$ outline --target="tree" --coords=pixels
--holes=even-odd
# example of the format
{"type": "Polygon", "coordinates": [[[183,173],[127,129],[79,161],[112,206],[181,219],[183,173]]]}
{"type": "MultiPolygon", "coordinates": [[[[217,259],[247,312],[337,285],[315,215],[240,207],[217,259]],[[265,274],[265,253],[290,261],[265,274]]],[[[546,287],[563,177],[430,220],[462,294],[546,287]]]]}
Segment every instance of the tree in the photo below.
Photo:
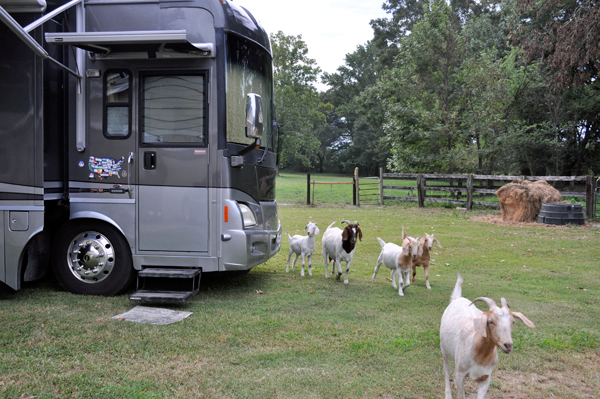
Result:
{"type": "Polygon", "coordinates": [[[589,82],[597,77],[600,70],[600,4],[595,0],[516,0],[522,14],[521,23],[518,29],[513,32],[512,39],[523,48],[528,60],[540,60],[553,68],[554,75],[551,83],[559,89],[573,85],[580,86],[589,82]]]}
{"type": "Polygon", "coordinates": [[[384,135],[383,128],[384,113],[379,100],[372,89],[375,85],[379,76],[377,50],[369,41],[366,45],[358,47],[354,53],[347,54],[345,58],[345,65],[339,67],[336,74],[324,74],[323,81],[332,87],[322,95],[323,100],[332,104],[335,108],[330,123],[334,124],[340,134],[339,138],[333,142],[331,147],[335,154],[337,172],[351,172],[357,166],[369,174],[374,174],[378,172],[378,168],[385,165],[390,152],[385,142],[381,140],[384,135]]]}
{"type": "Polygon", "coordinates": [[[275,94],[274,99],[276,116],[280,127],[281,150],[280,157],[281,167],[291,167],[301,170],[307,170],[319,164],[319,154],[321,143],[316,134],[326,126],[326,115],[329,109],[321,102],[317,91],[313,85],[317,80],[320,70],[314,59],[308,58],[308,49],[301,36],[289,36],[280,31],[271,35],[274,58],[273,57],[275,94]]]}
{"type": "Polygon", "coordinates": [[[458,126],[459,88],[457,79],[464,56],[464,42],[460,34],[460,20],[444,0],[433,0],[427,7],[423,19],[414,25],[412,33],[402,41],[395,67],[380,86],[382,94],[386,99],[387,108],[386,121],[386,130],[390,136],[394,158],[393,163],[395,168],[425,169],[434,168],[438,171],[444,170],[453,173],[461,151],[462,140],[458,126]]]}

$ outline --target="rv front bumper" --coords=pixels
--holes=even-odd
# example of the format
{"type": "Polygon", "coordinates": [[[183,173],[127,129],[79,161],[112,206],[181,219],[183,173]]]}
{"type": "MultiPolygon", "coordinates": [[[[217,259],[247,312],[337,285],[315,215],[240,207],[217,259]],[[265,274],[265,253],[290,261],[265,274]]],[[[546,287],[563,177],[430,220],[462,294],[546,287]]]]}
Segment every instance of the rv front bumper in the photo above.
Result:
{"type": "Polygon", "coordinates": [[[247,270],[267,261],[279,251],[281,246],[282,232],[281,222],[276,231],[238,230],[230,230],[221,236],[222,244],[222,251],[223,267],[225,271],[247,270]]]}

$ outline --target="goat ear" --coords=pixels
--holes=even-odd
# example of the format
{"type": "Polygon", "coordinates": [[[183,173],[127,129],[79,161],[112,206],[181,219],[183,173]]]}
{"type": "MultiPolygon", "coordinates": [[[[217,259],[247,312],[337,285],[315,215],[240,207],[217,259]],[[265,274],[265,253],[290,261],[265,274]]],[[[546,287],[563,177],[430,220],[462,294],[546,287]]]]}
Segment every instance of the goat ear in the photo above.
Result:
{"type": "Polygon", "coordinates": [[[434,238],[434,240],[437,244],[439,248],[443,248],[442,247],[440,243],[437,238],[434,238]]]}
{"type": "Polygon", "coordinates": [[[348,231],[349,227],[345,227],[347,228],[344,228],[342,235],[342,240],[345,241],[348,239],[348,231]]]}
{"type": "Polygon", "coordinates": [[[361,229],[358,226],[357,228],[359,239],[361,242],[362,240],[363,234],[361,229]]]}
{"type": "Polygon", "coordinates": [[[409,243],[404,244],[404,242],[402,246],[401,245],[403,255],[408,257],[410,253],[410,250],[409,243]]]}
{"type": "Polygon", "coordinates": [[[315,227],[315,235],[318,235],[320,232],[319,228],[316,226],[315,227]]]}
{"type": "Polygon", "coordinates": [[[525,325],[531,328],[535,328],[535,325],[526,317],[521,313],[519,312],[511,312],[513,317],[518,319],[522,321],[525,325]]]}
{"type": "Polygon", "coordinates": [[[487,338],[487,316],[485,312],[479,316],[473,319],[475,331],[477,332],[485,338],[486,336],[487,338]]]}
{"type": "Polygon", "coordinates": [[[420,244],[418,247],[418,252],[417,254],[420,258],[423,254],[423,248],[420,244]]]}
{"type": "Polygon", "coordinates": [[[408,237],[406,232],[404,226],[402,226],[402,238],[403,240],[407,238],[408,237]]]}

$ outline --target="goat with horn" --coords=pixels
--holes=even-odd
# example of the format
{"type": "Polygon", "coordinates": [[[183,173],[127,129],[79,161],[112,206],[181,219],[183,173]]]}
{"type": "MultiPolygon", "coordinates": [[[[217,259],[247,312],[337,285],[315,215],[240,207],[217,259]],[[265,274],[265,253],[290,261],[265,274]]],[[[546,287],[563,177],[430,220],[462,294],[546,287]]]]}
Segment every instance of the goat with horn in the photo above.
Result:
{"type": "Polygon", "coordinates": [[[462,278],[459,273],[451,298],[450,303],[444,312],[441,320],[440,333],[440,343],[443,360],[443,365],[445,381],[445,399],[451,399],[452,395],[450,383],[450,370],[449,359],[455,363],[454,381],[459,399],[465,399],[464,381],[467,376],[478,383],[477,394],[477,399],[484,399],[490,384],[492,372],[498,361],[497,347],[507,354],[513,350],[512,331],[515,319],[519,319],[527,326],[531,328],[535,327],[531,321],[521,313],[511,311],[505,299],[501,299],[502,307],[498,307],[492,299],[485,297],[479,297],[472,301],[462,297],[462,278]],[[490,309],[484,312],[471,305],[478,301],[484,302],[490,309]]]}
{"type": "Polygon", "coordinates": [[[336,279],[339,280],[342,274],[341,262],[346,262],[346,266],[344,284],[348,284],[348,277],[350,266],[354,253],[356,244],[358,240],[362,241],[363,235],[358,222],[351,223],[350,221],[345,220],[340,223],[346,223],[347,225],[343,230],[334,226],[335,222],[328,226],[323,236],[322,243],[323,248],[322,253],[324,259],[325,273],[325,278],[330,278],[328,267],[329,262],[333,261],[332,270],[332,275],[337,267],[336,279]]]}

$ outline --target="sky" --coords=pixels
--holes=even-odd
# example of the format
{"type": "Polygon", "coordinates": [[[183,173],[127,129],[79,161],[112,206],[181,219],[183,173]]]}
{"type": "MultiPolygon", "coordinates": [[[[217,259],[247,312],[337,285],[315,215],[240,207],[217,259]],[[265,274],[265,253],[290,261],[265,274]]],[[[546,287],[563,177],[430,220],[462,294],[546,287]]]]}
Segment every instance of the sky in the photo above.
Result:
{"type": "MultiPolygon", "coordinates": [[[[263,26],[269,34],[276,33],[281,30],[284,34],[296,36],[301,35],[308,48],[308,56],[316,60],[317,65],[325,72],[333,73],[344,64],[345,55],[356,51],[357,46],[362,45],[373,38],[373,31],[369,23],[372,19],[383,18],[388,16],[381,7],[385,0],[306,0],[299,2],[288,0],[273,1],[263,0],[232,0],[236,4],[247,8],[263,26]]],[[[316,87],[321,90],[326,90],[326,86],[320,84],[316,87]]]]}

